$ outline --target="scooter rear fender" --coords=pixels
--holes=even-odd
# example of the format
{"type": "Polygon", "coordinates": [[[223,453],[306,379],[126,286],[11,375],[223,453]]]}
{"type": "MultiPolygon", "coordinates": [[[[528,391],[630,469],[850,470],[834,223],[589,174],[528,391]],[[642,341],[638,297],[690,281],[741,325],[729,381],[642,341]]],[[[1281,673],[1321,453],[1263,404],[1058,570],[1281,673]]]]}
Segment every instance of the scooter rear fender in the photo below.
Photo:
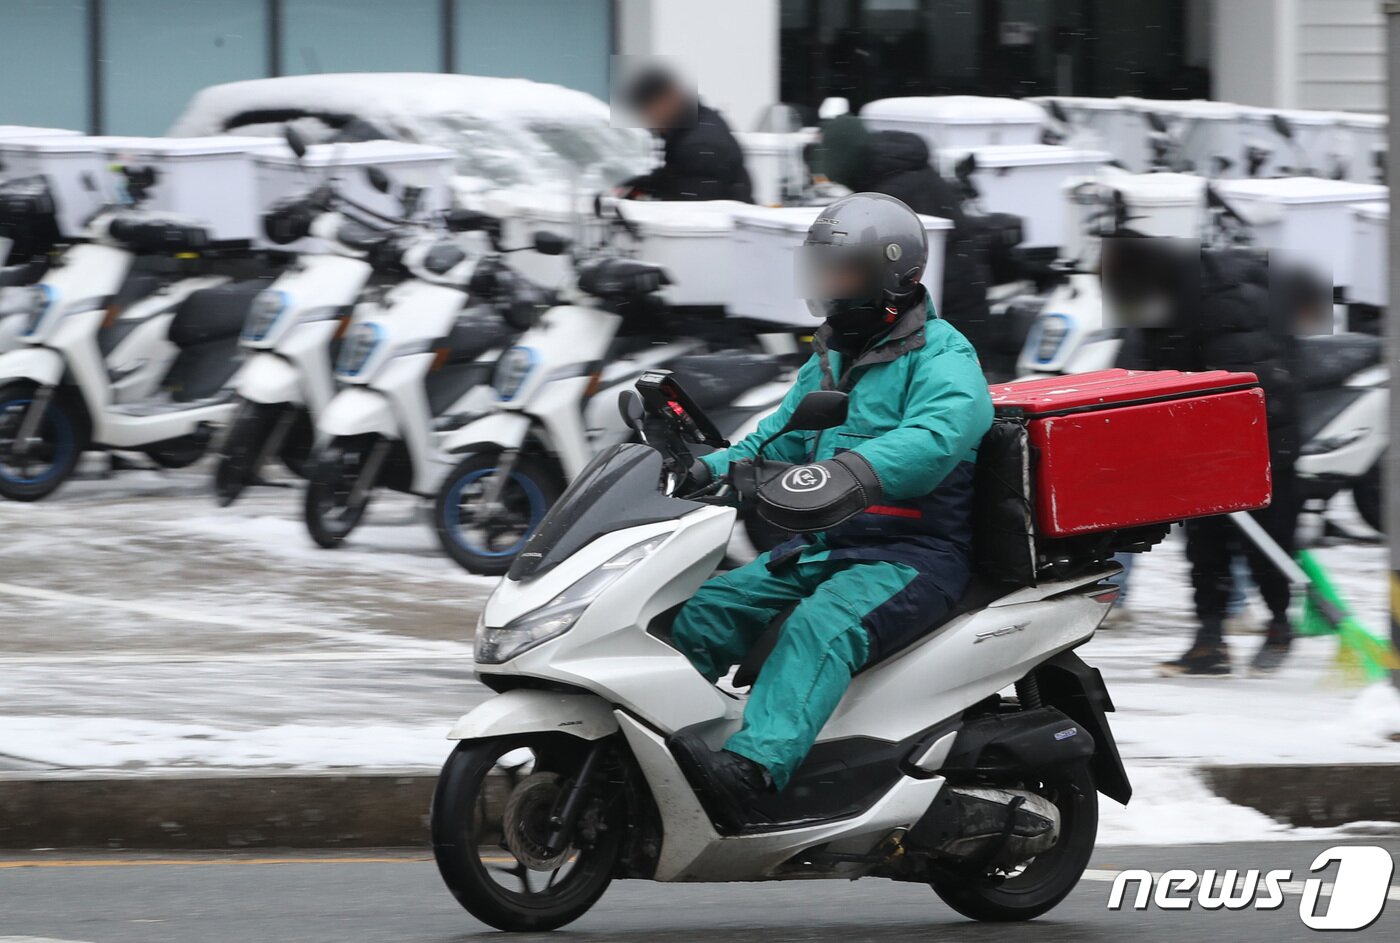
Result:
{"type": "Polygon", "coordinates": [[[458,720],[447,735],[449,740],[477,740],[509,735],[537,733],[565,733],[587,741],[597,740],[617,732],[619,725],[610,705],[600,697],[587,693],[567,693],[520,689],[500,694],[484,702],[458,720]]]}

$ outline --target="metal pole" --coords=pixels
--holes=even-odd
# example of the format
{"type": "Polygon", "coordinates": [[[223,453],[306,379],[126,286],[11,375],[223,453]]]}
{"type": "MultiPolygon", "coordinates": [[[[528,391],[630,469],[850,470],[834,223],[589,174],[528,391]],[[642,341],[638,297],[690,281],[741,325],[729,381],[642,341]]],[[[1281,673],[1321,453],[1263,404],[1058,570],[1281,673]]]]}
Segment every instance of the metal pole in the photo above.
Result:
{"type": "MultiPolygon", "coordinates": [[[[1387,460],[1384,495],[1389,551],[1389,581],[1392,642],[1400,648],[1400,460],[1387,460]]],[[[1400,365],[1400,214],[1396,213],[1392,198],[1388,230],[1388,302],[1385,323],[1388,362],[1392,378],[1400,375],[1396,368],[1400,365]]],[[[1393,113],[1400,100],[1400,0],[1382,0],[1387,30],[1387,114],[1393,113]]],[[[1391,119],[1388,128],[1386,180],[1393,185],[1400,178],[1400,122],[1391,119]]],[[[1389,442],[1400,443],[1400,396],[1396,395],[1392,381],[1389,422],[1389,442]]],[[[1392,672],[1392,682],[1400,687],[1400,671],[1392,672]]]]}

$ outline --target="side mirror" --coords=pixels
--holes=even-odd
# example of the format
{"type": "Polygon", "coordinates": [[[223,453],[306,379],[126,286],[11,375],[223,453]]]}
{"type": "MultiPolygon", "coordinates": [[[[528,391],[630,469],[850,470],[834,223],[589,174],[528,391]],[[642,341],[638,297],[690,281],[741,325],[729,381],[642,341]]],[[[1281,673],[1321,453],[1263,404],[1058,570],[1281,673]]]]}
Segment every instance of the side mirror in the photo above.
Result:
{"type": "Polygon", "coordinates": [[[1052,99],[1048,102],[1047,109],[1052,118],[1059,123],[1067,125],[1071,123],[1070,118],[1063,106],[1057,99],[1052,99]]]}
{"type": "Polygon", "coordinates": [[[849,403],[848,394],[833,390],[815,390],[806,394],[794,410],[785,427],[785,431],[819,431],[836,427],[846,422],[849,403]]]}
{"type": "Polygon", "coordinates": [[[365,171],[368,182],[375,190],[383,194],[388,194],[390,190],[390,182],[386,173],[380,168],[376,166],[368,166],[365,171]]]}
{"type": "Polygon", "coordinates": [[[533,248],[537,253],[547,256],[559,256],[564,254],[569,246],[569,240],[561,235],[548,231],[538,231],[533,234],[533,248]]]}
{"type": "Polygon", "coordinates": [[[634,389],[630,388],[623,390],[619,396],[618,401],[619,412],[625,424],[630,428],[639,432],[643,429],[645,414],[645,408],[640,394],[634,389]]]}
{"type": "Polygon", "coordinates": [[[284,126],[283,131],[284,139],[290,149],[299,161],[304,158],[307,152],[307,145],[301,133],[293,126],[289,124],[284,126]]]}
{"type": "Polygon", "coordinates": [[[975,153],[968,153],[955,164],[954,171],[956,178],[963,181],[968,180],[978,169],[977,159],[975,153]]]}
{"type": "Polygon", "coordinates": [[[1274,131],[1281,137],[1287,140],[1292,140],[1294,135],[1293,129],[1287,119],[1277,113],[1273,113],[1270,117],[1271,124],[1274,131]]]}
{"type": "Polygon", "coordinates": [[[1166,134],[1168,131],[1168,127],[1164,118],[1158,113],[1154,111],[1144,112],[1145,119],[1151,129],[1160,134],[1166,134]]]}

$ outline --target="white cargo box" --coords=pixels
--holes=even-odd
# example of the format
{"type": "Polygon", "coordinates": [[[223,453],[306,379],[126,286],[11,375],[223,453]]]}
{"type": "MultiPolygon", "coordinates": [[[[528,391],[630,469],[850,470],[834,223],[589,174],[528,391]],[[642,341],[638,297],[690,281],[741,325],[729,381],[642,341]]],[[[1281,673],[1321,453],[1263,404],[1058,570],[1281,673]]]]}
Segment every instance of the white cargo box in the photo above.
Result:
{"type": "MultiPolygon", "coordinates": [[[[256,189],[253,153],[286,151],[286,145],[279,138],[242,136],[212,136],[189,138],[147,138],[106,148],[108,162],[114,167],[152,167],[158,175],[142,207],[152,212],[174,214],[202,222],[215,242],[254,242],[261,238],[261,215],[256,189]]],[[[121,174],[114,169],[112,173],[121,187],[121,174]]]]}
{"type": "Polygon", "coordinates": [[[1241,118],[1246,131],[1246,143],[1267,148],[1269,156],[1256,172],[1257,177],[1273,177],[1288,173],[1294,175],[1306,173],[1313,176],[1330,177],[1351,160],[1349,141],[1340,125],[1339,115],[1334,112],[1310,110],[1250,109],[1241,118]],[[1291,142],[1278,133],[1273,124],[1274,114],[1286,120],[1294,135],[1291,142]]]}
{"type": "MultiPolygon", "coordinates": [[[[48,137],[72,137],[81,136],[81,132],[73,130],[32,126],[6,125],[0,125],[0,140],[6,140],[48,137]]],[[[3,169],[0,169],[0,175],[3,175],[3,169]]]]}
{"type": "Polygon", "coordinates": [[[871,131],[895,130],[912,132],[923,137],[933,153],[943,148],[1012,144],[1035,144],[1040,142],[1045,115],[1040,107],[1030,102],[1016,99],[973,96],[933,96],[883,99],[866,104],[859,113],[862,120],[871,131]]]}
{"type": "MultiPolygon", "coordinates": [[[[402,197],[406,186],[422,188],[417,216],[439,213],[451,208],[454,152],[445,148],[394,141],[378,140],[362,142],[311,145],[300,162],[287,148],[254,155],[258,211],[263,212],[279,201],[302,196],[326,180],[335,180],[337,191],[349,199],[378,213],[396,217],[402,214],[402,197]],[[379,167],[392,184],[387,194],[374,189],[368,178],[368,167],[379,167]]],[[[318,240],[308,238],[280,248],[296,251],[324,251],[318,240]]],[[[264,241],[259,226],[259,242],[264,241]]]]}
{"type": "Polygon", "coordinates": [[[1082,150],[1064,146],[1031,144],[1026,145],[992,145],[974,148],[953,148],[940,151],[938,159],[943,175],[952,178],[956,164],[969,154],[975,157],[977,168],[971,179],[980,193],[980,202],[985,211],[1010,213],[1022,217],[1023,245],[1028,248],[1060,247],[1066,227],[1066,205],[1060,194],[1064,180],[1092,174],[1112,159],[1106,151],[1082,150]]]}
{"type": "Polygon", "coordinates": [[[744,151],[745,163],[751,179],[755,203],[777,207],[802,192],[808,172],[803,156],[803,148],[816,139],[817,134],[811,129],[789,133],[761,132],[736,132],[736,137],[744,151]]]}
{"type": "MultiPolygon", "coordinates": [[[[823,207],[766,208],[737,204],[733,212],[734,232],[729,248],[731,258],[727,267],[732,273],[733,299],[728,308],[730,315],[813,329],[818,325],[799,293],[796,253],[823,207]]],[[[936,305],[940,302],[946,235],[953,225],[950,221],[939,217],[921,216],[929,238],[929,257],[922,281],[936,305]]]]}
{"type": "Polygon", "coordinates": [[[1200,238],[1207,220],[1206,197],[1206,179],[1200,176],[1175,173],[1126,174],[1106,171],[1098,176],[1066,180],[1062,186],[1062,201],[1067,213],[1062,255],[1067,258],[1081,258],[1092,217],[1109,211],[1109,207],[1102,201],[1082,203],[1076,200],[1076,191],[1082,184],[1097,189],[1117,190],[1125,204],[1128,228],[1147,236],[1185,239],[1200,238]]]}
{"type": "Polygon", "coordinates": [[[1230,163],[1222,175],[1238,176],[1244,173],[1244,158],[1247,134],[1243,117],[1253,109],[1221,102],[1198,100],[1157,100],[1126,97],[1121,99],[1129,110],[1137,113],[1142,121],[1144,140],[1150,140],[1151,130],[1147,115],[1154,112],[1165,120],[1173,135],[1180,143],[1180,156],[1191,164],[1195,172],[1212,176],[1222,176],[1217,158],[1222,158],[1230,163]]]}
{"type": "Polygon", "coordinates": [[[1353,236],[1351,262],[1351,282],[1347,293],[1349,301],[1383,308],[1388,305],[1389,275],[1388,255],[1388,230],[1389,202],[1371,202],[1353,205],[1353,236]]]}
{"type": "Polygon", "coordinates": [[[731,267],[735,212],[749,205],[733,201],[628,201],[620,204],[621,211],[640,230],[641,240],[636,253],[637,258],[661,265],[668,271],[673,284],[662,291],[663,297],[672,305],[727,306],[733,297],[734,288],[731,267]]]}
{"type": "Polygon", "coordinates": [[[1381,182],[1384,178],[1384,163],[1388,147],[1388,120],[1387,115],[1343,112],[1338,114],[1338,124],[1344,136],[1347,156],[1344,178],[1355,182],[1372,183],[1381,182]]]}
{"type": "Polygon", "coordinates": [[[72,135],[44,135],[31,138],[0,139],[0,161],[5,167],[5,179],[44,176],[55,202],[59,229],[64,237],[73,238],[81,235],[88,220],[103,206],[121,200],[121,193],[108,166],[111,162],[108,152],[112,149],[138,145],[150,139],[126,137],[72,135]]]}
{"type": "Polygon", "coordinates": [[[1050,101],[1058,102],[1070,120],[1071,137],[1063,143],[1067,146],[1095,150],[1107,150],[1124,169],[1134,172],[1146,172],[1150,167],[1151,153],[1148,141],[1148,128],[1141,113],[1129,108],[1124,99],[1065,96],[1045,96],[1027,99],[1048,109],[1050,101]]]}
{"type": "Polygon", "coordinates": [[[1306,177],[1288,177],[1272,179],[1220,181],[1216,186],[1220,194],[1251,223],[1257,245],[1279,252],[1287,260],[1309,266],[1320,276],[1330,278],[1335,286],[1346,288],[1350,283],[1351,268],[1349,264],[1354,216],[1352,204],[1388,199],[1386,186],[1306,177]]]}

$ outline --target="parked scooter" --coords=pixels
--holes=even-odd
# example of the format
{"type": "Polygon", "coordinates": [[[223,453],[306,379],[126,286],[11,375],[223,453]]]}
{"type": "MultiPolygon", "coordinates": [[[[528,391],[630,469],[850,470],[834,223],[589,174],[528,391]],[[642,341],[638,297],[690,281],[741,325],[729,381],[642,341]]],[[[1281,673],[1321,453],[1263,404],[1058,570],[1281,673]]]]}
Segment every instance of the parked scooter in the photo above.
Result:
{"type": "MultiPolygon", "coordinates": [[[[410,494],[433,496],[448,466],[436,443],[443,433],[472,421],[491,399],[489,385],[497,356],[515,335],[529,328],[551,297],[510,270],[499,254],[468,253],[456,240],[428,231],[383,234],[371,252],[379,261],[399,264],[406,279],[357,306],[353,326],[342,344],[336,369],[342,387],[316,420],[316,447],[310,462],[303,514],[310,534],[322,548],[340,545],[362,519],[375,488],[381,485],[410,494]]],[[[486,214],[459,210],[450,215],[449,227],[461,232],[487,230],[495,239],[499,224],[486,214]]],[[[541,233],[532,248],[544,254],[557,254],[564,249],[560,239],[541,233]]]]}
{"type": "MultiPolygon", "coordinates": [[[[621,403],[627,420],[650,444],[617,444],[596,457],[549,514],[488,601],[476,632],[476,671],[498,694],[458,720],[447,736],[459,742],[439,777],[431,811],[431,833],[439,871],[458,903],[487,924],[508,931],[539,931],[561,927],[588,912],[614,877],[660,881],[722,882],[871,876],[927,884],[951,907],[978,920],[1025,920],[1052,910],[1077,884],[1095,847],[1098,792],[1125,803],[1132,793],[1105,716],[1112,705],[1099,674],[1071,650],[1090,639],[1114,599],[1117,565],[1088,557],[1032,586],[975,585],[939,629],[858,675],[788,788],[752,804],[750,824],[731,834],[717,826],[668,745],[668,737],[685,729],[718,746],[740,725],[744,701],[708,683],[668,641],[670,621],[719,564],[737,517],[728,488],[689,497],[676,493],[697,443],[714,445],[719,433],[675,383],[647,377],[621,403]],[[494,774],[506,771],[503,803],[494,774]]],[[[799,404],[787,429],[818,431],[844,419],[845,395],[821,390],[799,404]]],[[[752,682],[766,647],[761,643],[735,676],[736,687],[752,682]]]]}
{"type": "Polygon", "coordinates": [[[269,281],[267,265],[240,249],[226,255],[212,246],[206,229],[196,221],[147,212],[138,205],[157,180],[151,168],[123,168],[134,205],[104,210],[89,224],[87,241],[71,247],[25,295],[22,348],[0,355],[0,495],[17,500],[38,500],[55,491],[72,473],[84,449],[142,451],[163,467],[178,468],[196,462],[207,448],[214,428],[228,419],[234,406],[227,385],[241,364],[236,342],[252,299],[269,281]]]}
{"type": "Polygon", "coordinates": [[[444,437],[443,452],[460,459],[439,488],[435,511],[435,527],[444,550],[462,567],[476,574],[504,574],[568,481],[574,481],[596,453],[633,436],[615,410],[616,395],[646,371],[665,365],[691,378],[710,409],[731,406],[725,419],[730,433],[777,407],[787,388],[776,382],[784,367],[777,358],[751,351],[703,352],[703,343],[675,329],[664,330],[666,310],[656,293],[670,282],[662,267],[605,253],[576,261],[576,285],[572,299],[550,310],[500,358],[493,383],[499,401],[490,414],[444,437]],[[640,330],[625,330],[627,323],[643,325],[640,330]]]}
{"type": "MultiPolygon", "coordinates": [[[[329,178],[305,195],[276,205],[263,217],[268,238],[277,245],[289,245],[309,236],[319,239],[330,251],[300,255],[270,287],[256,297],[240,342],[249,357],[237,384],[239,407],[222,440],[214,487],[222,505],[232,504],[275,457],[295,473],[304,477],[317,419],[337,392],[333,367],[338,341],[348,327],[354,303],[372,279],[379,261],[383,279],[399,280],[404,276],[396,255],[379,252],[390,230],[407,220],[391,219],[353,201],[329,178]]],[[[418,211],[419,191],[409,186],[402,194],[402,215],[409,219],[418,211]]],[[[390,182],[378,168],[368,168],[371,184],[386,193],[390,182]]],[[[305,142],[289,127],[288,144],[299,158],[305,155],[305,142]]]]}
{"type": "Polygon", "coordinates": [[[1296,467],[1304,499],[1327,501],[1341,491],[1350,490],[1359,515],[1373,530],[1384,532],[1385,524],[1381,503],[1384,461],[1388,448],[1389,372],[1384,363],[1383,339],[1372,335],[1355,333],[1300,337],[1298,344],[1302,446],[1296,467]]]}

